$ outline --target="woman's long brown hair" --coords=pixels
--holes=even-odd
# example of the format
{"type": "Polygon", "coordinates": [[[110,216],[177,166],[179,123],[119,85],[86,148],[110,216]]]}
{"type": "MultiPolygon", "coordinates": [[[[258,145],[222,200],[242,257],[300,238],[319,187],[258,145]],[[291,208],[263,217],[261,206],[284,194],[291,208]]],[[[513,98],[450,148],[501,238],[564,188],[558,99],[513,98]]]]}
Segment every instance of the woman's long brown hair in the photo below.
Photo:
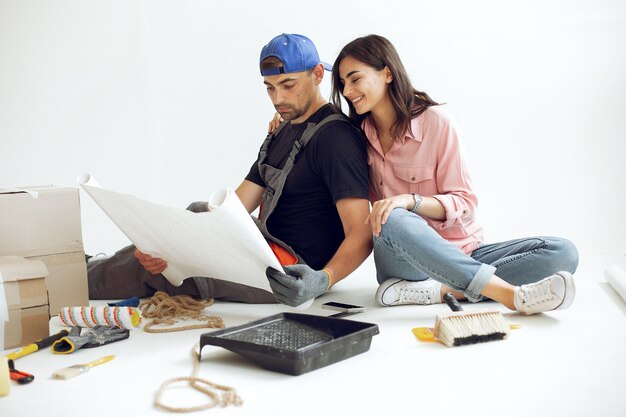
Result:
{"type": "MultiPolygon", "coordinates": [[[[389,92],[396,115],[391,131],[393,137],[401,137],[408,129],[411,134],[410,121],[431,106],[440,104],[429,97],[429,95],[414,88],[395,48],[390,41],[380,35],[369,35],[358,38],[349,43],[342,49],[334,63],[332,71],[332,87],[331,98],[334,105],[340,109],[343,86],[339,73],[339,65],[342,60],[349,56],[379,71],[388,66],[393,80],[389,85],[389,92]]],[[[357,114],[352,103],[347,99],[349,110],[349,117],[359,125],[368,116],[369,112],[361,115],[357,114]]]]}

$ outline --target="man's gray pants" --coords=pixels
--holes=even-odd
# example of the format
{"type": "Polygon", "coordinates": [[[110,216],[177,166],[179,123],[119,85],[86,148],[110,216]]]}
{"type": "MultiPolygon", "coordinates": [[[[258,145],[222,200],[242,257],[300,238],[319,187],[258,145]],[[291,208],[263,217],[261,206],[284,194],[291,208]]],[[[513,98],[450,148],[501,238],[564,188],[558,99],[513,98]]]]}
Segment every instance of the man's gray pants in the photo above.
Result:
{"type": "Polygon", "coordinates": [[[276,303],[276,299],[271,292],[240,284],[212,278],[196,277],[185,279],[180,287],[173,286],[163,275],[153,275],[145,269],[134,256],[135,246],[131,245],[120,250],[110,257],[104,258],[92,258],[87,264],[89,295],[89,299],[124,299],[136,296],[143,298],[152,296],[156,291],[163,291],[170,295],[187,295],[197,298],[213,298],[224,301],[230,301],[248,303],[276,303]]]}

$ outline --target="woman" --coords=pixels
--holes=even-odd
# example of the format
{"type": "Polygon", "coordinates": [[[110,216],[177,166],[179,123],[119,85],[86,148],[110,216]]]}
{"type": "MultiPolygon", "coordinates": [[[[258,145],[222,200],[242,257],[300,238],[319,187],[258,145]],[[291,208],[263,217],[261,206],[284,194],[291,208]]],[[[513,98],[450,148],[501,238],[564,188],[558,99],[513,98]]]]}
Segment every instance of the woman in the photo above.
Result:
{"type": "Polygon", "coordinates": [[[370,197],[373,204],[369,220],[374,236],[374,256],[379,284],[376,300],[383,306],[440,303],[444,293],[451,291],[457,298],[476,302],[486,297],[499,302],[511,309],[527,314],[566,308],[573,302],[575,290],[572,274],[578,265],[578,252],[569,240],[553,237],[536,237],[483,245],[483,230],[475,215],[477,199],[472,189],[470,177],[459,150],[458,133],[451,119],[428,95],[413,88],[405,69],[393,45],[384,37],[371,35],[356,39],[344,47],[334,63],[332,75],[332,102],[341,109],[341,95],[347,100],[350,118],[362,127],[368,140],[368,162],[370,166],[370,197]]]}

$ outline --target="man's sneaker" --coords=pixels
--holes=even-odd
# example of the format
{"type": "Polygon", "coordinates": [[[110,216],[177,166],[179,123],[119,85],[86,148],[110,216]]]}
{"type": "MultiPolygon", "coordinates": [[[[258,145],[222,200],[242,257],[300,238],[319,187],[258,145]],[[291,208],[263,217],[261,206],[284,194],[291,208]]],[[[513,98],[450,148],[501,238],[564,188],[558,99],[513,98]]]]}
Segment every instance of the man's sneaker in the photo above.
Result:
{"type": "Polygon", "coordinates": [[[391,278],[383,282],[378,289],[375,296],[377,302],[384,306],[391,306],[411,304],[427,305],[437,303],[441,303],[441,284],[431,279],[427,279],[422,281],[411,281],[395,278],[391,278]]]}
{"type": "Polygon", "coordinates": [[[85,254],[85,259],[86,263],[92,262],[97,260],[106,258],[108,256],[104,253],[100,252],[95,255],[92,256],[92,255],[85,254]]]}
{"type": "Polygon", "coordinates": [[[565,271],[560,271],[555,274],[535,283],[527,284],[515,288],[514,297],[514,303],[517,311],[524,314],[529,315],[551,310],[566,309],[572,304],[575,294],[575,287],[572,274],[565,271]]]}

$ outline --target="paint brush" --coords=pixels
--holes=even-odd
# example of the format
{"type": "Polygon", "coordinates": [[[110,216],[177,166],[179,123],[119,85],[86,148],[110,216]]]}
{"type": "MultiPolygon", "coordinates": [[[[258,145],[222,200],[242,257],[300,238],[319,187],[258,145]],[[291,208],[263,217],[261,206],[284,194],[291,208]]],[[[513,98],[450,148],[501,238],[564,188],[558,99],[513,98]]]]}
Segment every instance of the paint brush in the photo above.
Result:
{"type": "Polygon", "coordinates": [[[462,308],[454,296],[450,293],[445,293],[443,299],[452,311],[452,313],[437,316],[435,328],[419,327],[412,329],[413,333],[419,340],[429,342],[440,342],[448,346],[457,346],[504,339],[509,335],[511,329],[520,328],[516,325],[507,325],[500,311],[472,312],[464,312],[462,308]]]}
{"type": "Polygon", "coordinates": [[[503,339],[509,335],[510,330],[500,311],[474,312],[464,312],[462,308],[454,296],[450,293],[446,293],[443,298],[452,311],[451,314],[437,316],[434,333],[434,337],[443,343],[448,346],[459,346],[503,339]]]}
{"type": "Polygon", "coordinates": [[[93,367],[107,362],[115,358],[115,355],[109,355],[85,364],[79,364],[75,365],[65,368],[59,370],[53,373],[53,378],[60,379],[69,379],[84,373],[88,371],[93,367]]]}

